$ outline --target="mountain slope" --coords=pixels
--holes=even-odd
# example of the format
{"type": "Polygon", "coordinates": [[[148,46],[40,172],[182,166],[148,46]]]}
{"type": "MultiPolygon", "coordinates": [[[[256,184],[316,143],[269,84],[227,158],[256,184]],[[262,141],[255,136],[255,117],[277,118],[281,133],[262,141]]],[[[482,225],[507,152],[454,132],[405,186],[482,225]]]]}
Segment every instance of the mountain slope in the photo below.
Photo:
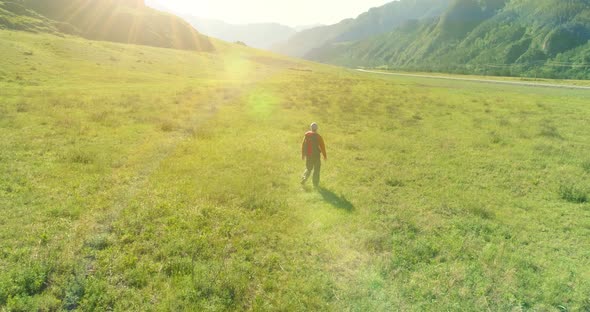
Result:
{"type": "Polygon", "coordinates": [[[316,49],[328,44],[335,44],[343,42],[358,40],[390,31],[402,25],[408,21],[436,16],[439,16],[449,4],[451,0],[404,0],[400,1],[394,1],[378,8],[373,8],[367,12],[362,14],[355,19],[346,19],[337,24],[319,27],[300,32],[289,39],[286,43],[278,45],[273,48],[274,51],[288,55],[298,57],[303,57],[312,50],[316,49]]]}
{"type": "Polygon", "coordinates": [[[20,2],[27,8],[32,9],[51,19],[73,25],[83,37],[95,40],[101,40],[169,48],[190,50],[209,51],[213,50],[213,46],[207,37],[200,34],[187,23],[176,16],[158,11],[145,6],[143,0],[53,0],[49,2],[34,0],[24,0],[20,2]]]}
{"type": "Polygon", "coordinates": [[[488,0],[484,1],[468,0],[457,0],[440,18],[424,19],[418,22],[409,23],[389,33],[359,41],[344,44],[327,46],[315,50],[308,55],[309,59],[330,63],[349,66],[385,66],[402,69],[505,75],[530,75],[560,78],[590,78],[586,72],[590,58],[590,0],[571,0],[567,1],[549,0],[538,1],[526,0],[488,0]]]}
{"type": "Polygon", "coordinates": [[[0,1],[0,29],[20,30],[22,31],[39,32],[58,33],[58,23],[50,20],[32,10],[30,10],[24,7],[19,3],[4,1],[0,1]]]}
{"type": "Polygon", "coordinates": [[[291,36],[297,32],[290,27],[275,23],[265,23],[237,25],[226,23],[221,21],[201,18],[190,16],[184,16],[185,20],[187,21],[202,33],[206,35],[230,42],[235,42],[240,41],[245,43],[249,46],[262,49],[268,49],[277,44],[287,40],[291,36]]]}

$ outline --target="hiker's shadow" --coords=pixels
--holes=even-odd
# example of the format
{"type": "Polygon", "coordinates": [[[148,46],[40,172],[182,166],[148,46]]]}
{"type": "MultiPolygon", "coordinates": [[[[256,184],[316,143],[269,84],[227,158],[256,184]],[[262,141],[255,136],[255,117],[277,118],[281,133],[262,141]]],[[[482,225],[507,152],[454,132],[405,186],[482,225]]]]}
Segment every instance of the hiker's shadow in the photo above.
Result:
{"type": "Polygon", "coordinates": [[[318,193],[322,196],[323,200],[328,203],[337,208],[345,210],[351,212],[355,210],[354,205],[343,196],[344,195],[339,196],[330,190],[322,187],[317,188],[318,193]]]}

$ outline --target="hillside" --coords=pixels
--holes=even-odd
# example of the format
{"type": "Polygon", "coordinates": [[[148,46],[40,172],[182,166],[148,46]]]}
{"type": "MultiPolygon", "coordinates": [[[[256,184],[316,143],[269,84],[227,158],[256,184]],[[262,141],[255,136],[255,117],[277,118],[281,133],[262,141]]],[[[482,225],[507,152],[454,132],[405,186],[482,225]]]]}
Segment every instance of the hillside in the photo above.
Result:
{"type": "Polygon", "coordinates": [[[189,22],[194,27],[199,30],[202,34],[229,42],[243,42],[249,46],[261,49],[268,49],[277,44],[283,42],[296,33],[296,31],[290,27],[275,23],[244,24],[240,25],[231,24],[216,20],[207,19],[190,16],[184,16],[185,20],[189,22]]]}
{"type": "Polygon", "coordinates": [[[369,37],[388,32],[402,25],[408,21],[436,16],[439,16],[444,9],[449,5],[450,0],[403,0],[401,1],[394,1],[378,8],[373,8],[354,19],[346,19],[335,25],[322,26],[306,30],[296,34],[290,38],[287,42],[276,45],[272,50],[280,53],[296,57],[304,57],[313,50],[328,45],[359,40],[369,37]]]}
{"type": "Polygon", "coordinates": [[[24,7],[19,3],[7,1],[0,1],[0,29],[6,29],[23,31],[38,32],[58,33],[61,31],[58,29],[59,23],[50,20],[34,11],[24,7]]]}
{"type": "Polygon", "coordinates": [[[587,70],[590,66],[590,2],[586,0],[571,0],[567,1],[549,0],[538,1],[526,0],[489,0],[485,1],[465,0],[456,0],[440,18],[434,18],[411,22],[389,33],[358,41],[330,45],[319,48],[307,55],[308,59],[347,66],[387,67],[398,69],[503,75],[590,79],[590,75],[587,70]]]}
{"type": "Polygon", "coordinates": [[[49,1],[27,0],[12,1],[62,24],[69,24],[71,29],[69,32],[78,34],[88,39],[109,41],[179,49],[206,51],[211,51],[213,46],[208,38],[200,34],[190,25],[176,16],[146,7],[142,0],[55,0],[49,1]]]}

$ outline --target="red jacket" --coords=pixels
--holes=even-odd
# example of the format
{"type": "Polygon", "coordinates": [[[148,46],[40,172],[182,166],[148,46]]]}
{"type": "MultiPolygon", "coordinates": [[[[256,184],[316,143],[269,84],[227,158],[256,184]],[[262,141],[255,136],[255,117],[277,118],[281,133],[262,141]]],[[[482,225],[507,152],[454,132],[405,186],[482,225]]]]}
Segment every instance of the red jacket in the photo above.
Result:
{"type": "Polygon", "coordinates": [[[327,159],[327,155],[324,141],[322,137],[317,133],[312,131],[308,131],[305,135],[302,145],[302,158],[311,157],[315,155],[323,154],[324,159],[327,159]]]}

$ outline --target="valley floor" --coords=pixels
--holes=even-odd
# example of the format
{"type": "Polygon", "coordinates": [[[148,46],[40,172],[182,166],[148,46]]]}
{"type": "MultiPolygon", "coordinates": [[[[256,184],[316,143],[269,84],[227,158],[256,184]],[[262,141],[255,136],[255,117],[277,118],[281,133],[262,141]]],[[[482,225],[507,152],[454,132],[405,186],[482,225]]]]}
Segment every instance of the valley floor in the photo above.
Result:
{"type": "Polygon", "coordinates": [[[519,78],[506,77],[488,76],[456,75],[447,75],[443,74],[398,72],[377,70],[356,69],[361,72],[385,75],[422,78],[437,79],[461,81],[487,83],[512,85],[532,87],[553,88],[571,89],[590,90],[590,87],[588,81],[580,80],[559,80],[541,79],[519,78]]]}
{"type": "Polygon", "coordinates": [[[587,134],[590,92],[583,90],[555,89],[370,74],[304,62],[216,42],[216,53],[196,53],[22,33],[0,30],[0,310],[60,310],[315,311],[590,310],[590,138],[587,134]],[[327,144],[329,160],[323,165],[321,190],[303,189],[298,182],[305,165],[300,160],[301,138],[312,120],[318,122],[327,144]]]}

